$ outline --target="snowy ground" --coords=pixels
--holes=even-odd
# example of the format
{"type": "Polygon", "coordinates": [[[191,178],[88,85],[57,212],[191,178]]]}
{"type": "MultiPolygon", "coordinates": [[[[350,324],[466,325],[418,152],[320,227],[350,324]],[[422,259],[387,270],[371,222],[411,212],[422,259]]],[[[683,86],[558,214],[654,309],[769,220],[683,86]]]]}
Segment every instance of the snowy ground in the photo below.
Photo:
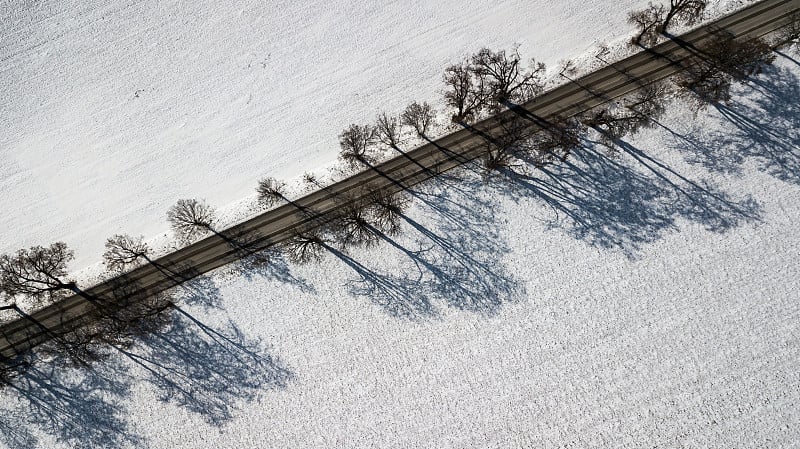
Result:
{"type": "MultiPolygon", "coordinates": [[[[438,101],[442,68],[484,45],[498,49],[520,44],[524,57],[535,57],[553,67],[561,60],[593,52],[597,44],[623,41],[631,29],[625,22],[626,13],[647,1],[561,0],[466,0],[369,2],[206,1],[116,0],[0,0],[0,211],[0,253],[63,239],[76,250],[75,271],[99,261],[105,237],[122,232],[154,238],[166,231],[165,210],[180,197],[202,197],[215,205],[235,208],[252,192],[261,175],[291,178],[327,165],[336,158],[338,132],[352,122],[371,121],[378,111],[398,111],[412,100],[438,101]]],[[[744,4],[743,0],[714,2],[716,12],[744,4]]]]}
{"type": "Polygon", "coordinates": [[[591,144],[565,164],[529,175],[513,173],[486,183],[469,170],[417,190],[401,236],[371,249],[328,254],[320,264],[300,267],[276,262],[263,272],[223,270],[183,290],[186,311],[167,334],[156,336],[133,349],[129,358],[118,353],[90,373],[65,374],[44,363],[18,383],[23,389],[4,393],[0,429],[8,447],[58,447],[55,436],[86,446],[171,448],[308,447],[793,447],[800,441],[800,278],[798,224],[800,213],[800,56],[783,57],[760,79],[740,88],[734,103],[693,116],[678,103],[657,128],[627,140],[614,158],[591,144]],[[25,391],[41,396],[24,399],[25,391]]]}

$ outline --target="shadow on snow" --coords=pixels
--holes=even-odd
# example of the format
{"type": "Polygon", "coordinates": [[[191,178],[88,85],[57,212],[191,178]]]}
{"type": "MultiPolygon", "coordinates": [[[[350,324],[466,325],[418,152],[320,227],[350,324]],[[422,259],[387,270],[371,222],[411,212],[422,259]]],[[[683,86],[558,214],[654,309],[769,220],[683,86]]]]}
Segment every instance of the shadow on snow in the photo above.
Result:
{"type": "MultiPolygon", "coordinates": [[[[266,389],[282,389],[294,376],[281,362],[269,354],[261,342],[249,339],[232,323],[212,327],[176,305],[163,330],[138,338],[130,347],[112,345],[103,348],[103,359],[86,367],[64,368],[68,361],[56,359],[32,364],[8,382],[6,399],[0,406],[0,430],[0,441],[12,448],[30,448],[38,445],[36,434],[40,430],[69,445],[95,447],[147,447],[147,441],[125,418],[127,411],[125,406],[131,399],[133,381],[143,381],[151,385],[160,401],[180,406],[203,417],[210,425],[223,426],[240,403],[253,400],[266,389]]],[[[199,277],[179,292],[187,303],[218,304],[218,290],[210,278],[199,277]]]]}
{"type": "MultiPolygon", "coordinates": [[[[564,229],[569,235],[602,248],[619,248],[632,259],[646,245],[676,229],[679,218],[698,224],[715,233],[761,218],[760,206],[748,195],[732,195],[707,180],[685,175],[624,140],[616,142],[621,156],[609,157],[594,140],[584,139],[584,147],[565,162],[534,171],[508,169],[483,181],[472,164],[458,171],[464,176],[443,175],[427,185],[410,191],[426,221],[407,214],[402,217],[411,232],[402,238],[380,236],[385,244],[369,251],[399,254],[398,267],[387,274],[343,251],[328,247],[329,251],[359,276],[346,283],[352,293],[378,304],[392,316],[413,319],[437,316],[439,305],[491,316],[505,304],[525,296],[524,286],[503,263],[511,248],[498,215],[500,196],[514,200],[537,199],[551,212],[543,220],[547,227],[564,229]]],[[[139,338],[132,346],[105,348],[111,356],[87,369],[62,367],[63,359],[32,365],[8,382],[7,396],[0,406],[0,441],[11,448],[27,448],[43,444],[36,438],[40,429],[66,444],[97,447],[147,446],[147,442],[124,418],[132,392],[132,369],[154,388],[160,401],[181,406],[219,427],[230,419],[238,402],[253,401],[263,389],[284,388],[294,375],[259,342],[248,339],[232,322],[212,327],[176,305],[165,330],[139,338]]],[[[693,162],[711,171],[737,175],[746,161],[755,161],[761,170],[784,181],[800,185],[800,80],[786,69],[770,68],[762,76],[741,89],[755,91],[748,99],[717,107],[720,117],[734,125],[733,132],[695,130],[685,135],[666,128],[675,137],[675,146],[693,162]]],[[[234,266],[234,272],[250,278],[262,275],[313,293],[313,286],[294,276],[284,258],[276,252],[251,256],[234,266]]],[[[200,276],[183,284],[175,294],[178,301],[212,310],[220,307],[220,292],[211,278],[200,276]]]]}
{"type": "Polygon", "coordinates": [[[346,283],[352,295],[366,298],[379,305],[392,316],[410,319],[415,319],[438,316],[440,304],[466,311],[488,315],[495,314],[504,303],[515,301],[524,293],[524,286],[506,269],[503,259],[510,249],[495,216],[498,203],[490,197],[489,189],[472,171],[462,171],[463,179],[449,175],[442,175],[424,187],[407,191],[420,207],[422,213],[433,219],[423,224],[409,214],[401,215],[408,233],[401,239],[381,234],[383,245],[368,251],[363,258],[390,258],[389,253],[399,254],[398,266],[389,272],[382,272],[338,250],[331,250],[333,254],[359,275],[346,283]]]}
{"type": "Polygon", "coordinates": [[[673,147],[686,154],[689,161],[701,165],[710,171],[731,174],[741,174],[744,162],[753,161],[761,171],[785,182],[800,185],[800,79],[789,69],[769,65],[761,75],[735,87],[737,94],[730,103],[716,106],[720,122],[732,124],[722,131],[716,130],[710,132],[698,127],[686,133],[679,133],[665,127],[673,136],[673,147]]]}

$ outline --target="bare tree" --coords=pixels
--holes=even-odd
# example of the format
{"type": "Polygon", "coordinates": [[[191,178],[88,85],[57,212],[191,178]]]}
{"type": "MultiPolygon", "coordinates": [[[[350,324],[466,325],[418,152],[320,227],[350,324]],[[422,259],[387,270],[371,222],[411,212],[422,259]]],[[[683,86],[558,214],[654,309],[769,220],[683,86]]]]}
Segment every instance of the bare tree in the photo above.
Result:
{"type": "Polygon", "coordinates": [[[0,290],[0,311],[9,310],[15,310],[15,304],[12,298],[7,297],[7,296],[3,290],[0,290]]]}
{"type": "Polygon", "coordinates": [[[107,269],[113,271],[123,271],[129,267],[138,264],[142,259],[147,260],[150,250],[148,246],[143,240],[142,236],[134,238],[126,234],[117,234],[107,239],[105,246],[106,250],[103,255],[104,263],[107,269]]]}
{"type": "Polygon", "coordinates": [[[602,143],[611,148],[615,146],[619,140],[628,135],[637,133],[642,127],[647,126],[651,123],[651,117],[638,113],[619,104],[614,104],[597,109],[585,114],[582,123],[598,132],[602,143]]]}
{"type": "Polygon", "coordinates": [[[656,5],[649,3],[647,8],[629,13],[627,22],[638,27],[638,34],[631,39],[631,44],[650,47],[656,44],[661,33],[665,13],[665,9],[663,5],[656,5]]]}
{"type": "Polygon", "coordinates": [[[575,76],[578,72],[578,68],[574,60],[568,59],[559,61],[559,75],[568,79],[575,76]]]}
{"type": "Polygon", "coordinates": [[[556,121],[543,130],[533,135],[533,146],[536,150],[531,154],[532,161],[536,167],[541,167],[557,161],[565,161],[569,155],[581,147],[581,138],[585,130],[584,126],[578,121],[573,119],[556,121]]]}
{"type": "Polygon", "coordinates": [[[374,141],[376,132],[374,127],[370,125],[360,125],[352,124],[342,132],[339,137],[340,141],[340,158],[344,161],[351,167],[355,167],[359,164],[371,165],[375,159],[368,153],[374,141]]]}
{"type": "Polygon", "coordinates": [[[398,149],[399,147],[401,132],[401,119],[395,116],[389,116],[384,112],[377,116],[375,128],[377,138],[384,146],[394,149],[398,149]]]}
{"type": "Polygon", "coordinates": [[[24,296],[39,304],[54,301],[63,297],[66,291],[78,292],[76,284],[72,281],[65,279],[67,275],[66,266],[74,258],[74,254],[64,242],[55,242],[48,247],[36,246],[26,249],[19,249],[15,255],[0,255],[0,290],[12,297],[24,296]]]}
{"type": "Polygon", "coordinates": [[[317,188],[321,187],[319,180],[315,174],[311,172],[305,172],[302,179],[305,185],[307,190],[312,191],[317,188]]]}
{"type": "Polygon", "coordinates": [[[514,165],[514,154],[510,151],[508,147],[497,145],[491,142],[486,142],[486,150],[481,160],[483,165],[483,173],[484,179],[491,172],[500,171],[509,168],[514,165]]]}
{"type": "Polygon", "coordinates": [[[423,137],[427,136],[428,132],[435,124],[435,113],[432,107],[426,102],[421,103],[413,102],[404,110],[401,116],[402,123],[413,128],[419,137],[423,137]]]}
{"type": "Polygon", "coordinates": [[[471,69],[477,78],[481,80],[487,92],[488,96],[496,105],[511,101],[519,103],[525,102],[543,90],[543,77],[546,66],[542,63],[531,62],[531,68],[527,71],[523,68],[518,48],[514,48],[510,55],[506,54],[505,50],[495,52],[487,48],[483,48],[471,57],[471,69]]]}
{"type": "Polygon", "coordinates": [[[377,230],[370,222],[368,206],[364,201],[346,199],[340,207],[340,211],[336,219],[332,220],[329,225],[337,239],[341,242],[342,246],[352,245],[361,246],[370,246],[377,242],[379,235],[377,230]]]}
{"type": "Polygon", "coordinates": [[[156,332],[168,324],[170,320],[168,314],[163,313],[174,305],[172,294],[165,292],[154,294],[143,292],[139,284],[127,282],[113,282],[111,286],[111,300],[100,302],[94,312],[92,323],[85,328],[84,333],[95,335],[95,338],[105,343],[120,347],[128,347],[134,342],[133,337],[149,334],[156,332]]]}
{"type": "Polygon", "coordinates": [[[285,199],[285,183],[277,180],[271,177],[267,177],[260,180],[257,187],[257,192],[259,203],[268,208],[272,207],[285,199]]]}
{"type": "Polygon", "coordinates": [[[694,65],[685,70],[676,77],[676,81],[677,85],[685,89],[689,96],[684,97],[693,105],[693,109],[698,110],[703,108],[708,104],[718,104],[727,102],[731,99],[730,91],[732,84],[732,79],[729,75],[710,66],[704,65],[694,65]]]}
{"type": "Polygon", "coordinates": [[[738,41],[731,35],[724,33],[717,33],[716,37],[704,48],[708,56],[709,62],[720,70],[732,76],[735,80],[742,81],[752,76],[760,74],[765,66],[772,64],[775,58],[772,47],[762,38],[753,38],[742,41],[738,41]]]}
{"type": "Polygon", "coordinates": [[[731,84],[735,80],[744,80],[761,72],[764,66],[771,64],[775,57],[769,44],[759,38],[754,38],[743,41],[736,41],[732,35],[721,32],[715,35],[708,43],[701,48],[704,56],[696,58],[695,64],[690,64],[688,68],[678,75],[676,83],[693,94],[696,108],[701,108],[706,104],[715,104],[729,101],[731,84]]]}
{"type": "Polygon", "coordinates": [[[171,226],[177,238],[183,242],[187,243],[202,234],[210,231],[213,232],[213,225],[216,219],[216,215],[214,209],[204,201],[195,199],[181,199],[167,211],[167,219],[171,226]]]}
{"type": "Polygon", "coordinates": [[[497,118],[498,124],[498,130],[492,138],[487,141],[487,147],[482,159],[485,175],[490,172],[504,169],[511,168],[522,154],[528,154],[535,151],[534,143],[528,121],[517,115],[512,118],[508,119],[497,118]]]}
{"type": "Polygon", "coordinates": [[[656,5],[649,3],[646,9],[632,12],[628,15],[628,22],[638,27],[638,33],[630,42],[635,45],[652,46],[656,44],[660,35],[666,32],[674,21],[687,25],[693,25],[701,20],[707,5],[707,0],[670,0],[669,10],[662,5],[656,5]]]}
{"type": "Polygon", "coordinates": [[[618,140],[628,135],[637,133],[641,128],[651,126],[665,111],[666,96],[668,91],[664,83],[652,83],[637,90],[620,101],[602,106],[586,113],[581,120],[583,124],[598,131],[604,144],[610,147],[616,144],[618,140]]]}
{"type": "Polygon", "coordinates": [[[687,25],[692,25],[700,21],[707,6],[707,0],[670,0],[669,10],[667,11],[663,20],[660,26],[660,32],[666,32],[674,19],[682,24],[687,25]]]}
{"type": "Polygon", "coordinates": [[[286,253],[289,260],[295,263],[304,264],[311,262],[317,262],[321,259],[325,244],[323,237],[317,229],[304,230],[296,231],[289,240],[285,241],[282,245],[286,253]]]}
{"type": "Polygon", "coordinates": [[[89,367],[93,363],[105,358],[110,354],[105,348],[109,346],[120,351],[133,345],[136,337],[159,331],[171,321],[170,315],[164,312],[172,307],[171,297],[164,293],[152,295],[143,292],[139,284],[127,282],[118,282],[111,285],[110,296],[101,300],[95,297],[94,306],[88,312],[89,319],[86,324],[59,335],[36,349],[47,357],[56,357],[70,366],[79,367],[89,367]]]}
{"type": "Polygon", "coordinates": [[[481,112],[485,105],[487,94],[481,79],[476,79],[470,63],[467,61],[447,67],[443,77],[446,88],[444,95],[445,104],[455,110],[451,120],[455,123],[459,123],[469,121],[473,119],[481,112]]]}
{"type": "Polygon", "coordinates": [[[6,385],[10,384],[11,380],[21,374],[31,364],[26,360],[25,360],[20,357],[13,357],[15,358],[0,359],[0,392],[6,385]]]}
{"type": "Polygon", "coordinates": [[[410,202],[407,196],[400,192],[392,194],[382,190],[376,190],[371,194],[370,199],[369,215],[374,226],[379,232],[388,235],[397,235],[400,231],[400,225],[402,217],[410,202]]]}
{"type": "Polygon", "coordinates": [[[671,91],[667,83],[663,82],[658,82],[649,84],[638,89],[624,100],[625,107],[643,119],[638,127],[650,126],[664,114],[667,101],[671,91]]]}

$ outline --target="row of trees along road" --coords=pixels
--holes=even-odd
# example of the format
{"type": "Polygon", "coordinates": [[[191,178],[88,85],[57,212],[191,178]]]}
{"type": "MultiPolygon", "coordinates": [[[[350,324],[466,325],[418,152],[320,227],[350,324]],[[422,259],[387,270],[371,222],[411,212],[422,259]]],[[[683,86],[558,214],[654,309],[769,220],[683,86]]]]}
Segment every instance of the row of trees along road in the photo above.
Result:
{"type": "MultiPolygon", "coordinates": [[[[533,134],[521,119],[511,119],[501,123],[502,133],[486,143],[483,161],[484,173],[513,169],[523,163],[538,167],[564,160],[581,147],[583,134],[594,129],[611,148],[617,140],[652,124],[665,110],[665,102],[676,95],[686,98],[696,108],[729,100],[731,84],[759,73],[762,67],[773,60],[772,45],[761,39],[738,41],[724,32],[718,32],[701,50],[690,68],[679,73],[672,81],[645,86],[622,98],[575,117],[554,120],[542,131],[533,134]]],[[[508,52],[484,48],[445,69],[443,75],[444,90],[441,102],[450,115],[449,125],[439,118],[436,109],[426,102],[413,102],[398,114],[379,113],[372,124],[350,124],[339,135],[340,153],[343,169],[350,172],[375,164],[387,152],[401,152],[410,139],[427,139],[440,126],[464,126],[511,105],[524,103],[543,91],[545,84],[545,66],[531,59],[526,65],[516,47],[508,52]]],[[[17,300],[24,297],[33,307],[41,307],[73,294],[83,295],[98,305],[93,325],[58,338],[56,347],[80,360],[90,359],[88,348],[99,341],[120,344],[138,333],[158,330],[164,310],[169,309],[169,298],[161,295],[136,297],[136,286],[119,285],[112,301],[87,296],[68,275],[67,266],[74,254],[62,241],[46,247],[37,246],[0,256],[0,310],[12,310],[30,319],[17,305],[17,300]]],[[[310,224],[294,231],[294,236],[280,247],[291,261],[300,263],[315,262],[336,243],[342,248],[375,244],[382,236],[400,233],[400,219],[410,201],[403,193],[393,194],[377,191],[361,199],[341,198],[342,206],[333,219],[310,224]]],[[[707,4],[704,0],[670,0],[669,4],[653,4],[628,16],[629,22],[638,28],[630,44],[647,48],[668,37],[673,25],[692,25],[702,20],[707,4]]],[[[217,220],[214,208],[199,199],[181,199],[167,211],[167,219],[178,242],[186,244],[215,231],[217,220]]],[[[103,259],[108,272],[121,273],[144,263],[152,263],[152,251],[142,238],[122,234],[107,238],[103,259]]],[[[260,179],[256,189],[259,201],[265,209],[288,202],[286,183],[271,177],[260,179]]],[[[800,34],[800,18],[796,14],[791,23],[778,32],[778,42],[796,45],[800,34]]],[[[311,189],[323,187],[310,172],[303,177],[311,189]]],[[[18,366],[7,360],[4,367],[18,366]]],[[[244,242],[230,242],[245,248],[244,242]]]]}

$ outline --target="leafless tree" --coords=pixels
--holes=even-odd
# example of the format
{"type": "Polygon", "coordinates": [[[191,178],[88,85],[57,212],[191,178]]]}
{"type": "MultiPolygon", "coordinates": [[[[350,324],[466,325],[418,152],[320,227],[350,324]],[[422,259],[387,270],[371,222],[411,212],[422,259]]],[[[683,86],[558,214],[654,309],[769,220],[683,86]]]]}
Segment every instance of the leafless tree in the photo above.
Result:
{"type": "Polygon", "coordinates": [[[772,47],[762,38],[753,38],[742,41],[735,40],[733,36],[723,33],[717,33],[716,37],[704,48],[708,56],[709,62],[717,67],[722,71],[732,76],[735,80],[742,81],[752,76],[760,74],[765,66],[772,64],[775,58],[772,47]]]}
{"type": "Polygon", "coordinates": [[[567,159],[570,154],[581,147],[581,138],[586,128],[578,121],[573,119],[556,121],[543,130],[533,135],[533,145],[535,150],[531,155],[534,166],[541,167],[557,161],[563,161],[567,159]]]}
{"type": "Polygon", "coordinates": [[[400,192],[392,194],[382,190],[376,190],[371,194],[370,199],[369,215],[374,226],[379,232],[388,235],[396,235],[400,233],[400,226],[402,217],[410,202],[407,196],[400,192]]]}
{"type": "Polygon", "coordinates": [[[608,63],[606,60],[607,56],[609,55],[611,51],[609,46],[606,42],[602,42],[597,45],[597,49],[594,55],[594,59],[608,65],[608,63]]]}
{"type": "Polygon", "coordinates": [[[374,142],[376,133],[375,128],[370,125],[360,125],[352,124],[342,132],[339,137],[340,141],[340,158],[348,164],[351,168],[356,167],[360,164],[370,165],[374,162],[374,158],[369,154],[371,146],[374,142]]]}
{"type": "Polygon", "coordinates": [[[641,127],[649,123],[649,118],[645,116],[641,115],[618,104],[610,105],[591,111],[584,116],[582,124],[587,126],[597,131],[600,135],[602,143],[609,147],[615,146],[618,141],[627,135],[636,133],[641,127]]]}
{"type": "Polygon", "coordinates": [[[574,60],[568,59],[559,61],[559,75],[568,79],[574,76],[578,73],[578,68],[574,60]]]}
{"type": "Polygon", "coordinates": [[[370,246],[377,242],[379,235],[376,228],[370,223],[369,208],[369,204],[362,200],[355,200],[345,199],[340,207],[339,212],[337,217],[328,224],[330,228],[342,246],[354,245],[359,246],[370,246]]]}
{"type": "Polygon", "coordinates": [[[445,69],[444,77],[444,81],[446,89],[444,93],[444,101],[447,106],[455,110],[451,120],[455,123],[467,122],[475,118],[484,109],[487,96],[486,90],[482,83],[481,79],[475,77],[471,66],[468,61],[464,61],[450,66],[445,69]]]}
{"type": "Polygon", "coordinates": [[[126,234],[117,234],[107,239],[105,246],[106,250],[103,255],[104,263],[107,269],[113,271],[123,271],[129,267],[133,266],[148,258],[150,249],[144,241],[142,236],[134,238],[126,234]]]}
{"type": "Polygon", "coordinates": [[[688,94],[685,98],[693,105],[693,109],[698,110],[703,108],[708,104],[718,104],[727,102],[731,99],[730,91],[732,84],[732,78],[727,74],[707,65],[694,65],[679,74],[676,78],[677,85],[685,89],[688,94]]]}
{"type": "Polygon", "coordinates": [[[586,113],[582,119],[582,124],[594,129],[599,132],[603,143],[610,147],[614,146],[618,140],[628,135],[637,133],[641,128],[650,126],[664,113],[667,91],[665,83],[653,83],[637,90],[620,101],[611,104],[607,104],[586,113]]]}
{"type": "Polygon", "coordinates": [[[708,43],[701,48],[704,56],[700,57],[677,77],[677,84],[693,94],[691,98],[695,103],[696,108],[701,108],[706,104],[715,104],[729,101],[731,84],[735,80],[741,81],[760,73],[764,66],[771,64],[774,60],[774,55],[769,44],[759,38],[754,38],[743,41],[738,41],[730,34],[719,32],[708,43]]]}
{"type": "Polygon", "coordinates": [[[111,285],[111,296],[108,301],[101,302],[95,310],[93,320],[83,331],[87,334],[92,334],[101,342],[119,347],[129,347],[133,342],[135,337],[154,333],[168,324],[171,318],[164,312],[170,309],[174,304],[171,293],[165,292],[154,294],[145,293],[137,283],[118,282],[111,285]]]}
{"type": "Polygon", "coordinates": [[[19,375],[29,364],[23,360],[16,360],[13,358],[8,359],[0,359],[0,391],[11,382],[11,380],[19,375]]]}
{"type": "Polygon", "coordinates": [[[535,151],[533,136],[529,126],[529,122],[518,116],[508,119],[497,118],[498,124],[497,131],[493,137],[487,141],[487,147],[482,159],[485,172],[484,174],[495,171],[512,167],[521,155],[526,155],[535,151]]]}
{"type": "Polygon", "coordinates": [[[638,34],[631,39],[631,44],[641,46],[649,47],[656,44],[661,33],[665,13],[665,9],[663,5],[656,5],[649,3],[647,8],[629,13],[627,22],[638,27],[638,34]]]}
{"type": "Polygon", "coordinates": [[[692,25],[700,21],[707,6],[707,0],[670,0],[670,5],[660,26],[660,32],[664,32],[668,30],[673,21],[676,20],[682,24],[687,25],[692,25]]]}
{"type": "Polygon", "coordinates": [[[413,128],[419,137],[426,137],[428,133],[435,123],[435,113],[432,107],[426,102],[421,103],[413,102],[404,110],[401,116],[402,123],[413,128]]]}
{"type": "Polygon", "coordinates": [[[500,104],[510,101],[521,103],[526,101],[543,90],[543,77],[546,66],[542,63],[531,62],[531,67],[526,71],[522,66],[521,57],[516,47],[508,56],[504,50],[495,52],[487,48],[483,48],[471,57],[471,69],[477,78],[480,79],[495,107],[500,104]]]}
{"type": "Polygon", "coordinates": [[[0,311],[10,310],[14,310],[15,306],[12,298],[7,297],[7,296],[3,290],[0,290],[0,311]]]}
{"type": "Polygon", "coordinates": [[[312,191],[317,188],[321,187],[320,183],[317,177],[314,173],[310,172],[303,173],[303,182],[306,186],[306,190],[312,191]]]}
{"type": "Polygon", "coordinates": [[[257,187],[257,192],[259,203],[268,208],[272,207],[285,199],[285,183],[277,180],[271,177],[267,177],[260,180],[257,187]]]}
{"type": "Polygon", "coordinates": [[[78,292],[75,282],[66,279],[67,274],[66,266],[74,257],[73,253],[64,242],[52,243],[49,247],[36,246],[26,249],[20,249],[13,255],[0,255],[0,290],[12,297],[24,296],[39,304],[54,301],[63,297],[67,291],[78,292]]]}
{"type": "Polygon", "coordinates": [[[497,145],[491,142],[487,142],[485,152],[481,160],[482,162],[484,179],[490,172],[500,171],[504,169],[509,168],[514,165],[514,154],[510,151],[508,147],[497,145]]]}
{"type": "Polygon", "coordinates": [[[375,127],[377,139],[385,146],[394,149],[399,149],[401,131],[401,118],[394,116],[390,116],[385,113],[380,113],[377,118],[375,127]]]}
{"type": "Polygon", "coordinates": [[[638,89],[624,100],[624,104],[626,108],[642,118],[639,127],[650,126],[664,114],[666,109],[666,104],[671,91],[668,84],[664,82],[658,82],[649,84],[638,89]]]}
{"type": "Polygon", "coordinates": [[[282,244],[288,259],[294,263],[303,264],[311,262],[317,262],[321,259],[325,246],[324,240],[318,229],[309,229],[305,230],[296,231],[291,238],[282,244]]]}
{"type": "Polygon", "coordinates": [[[105,349],[109,347],[119,350],[123,350],[133,345],[136,337],[154,333],[166,326],[171,320],[169,314],[165,312],[173,306],[170,295],[163,293],[152,295],[145,294],[136,283],[121,282],[111,286],[111,296],[102,300],[95,298],[94,308],[90,309],[87,323],[66,333],[61,333],[55,338],[36,349],[46,357],[55,357],[71,366],[86,367],[107,357],[110,353],[105,349]]]}
{"type": "Polygon", "coordinates": [[[628,22],[638,28],[638,33],[630,42],[635,45],[646,46],[652,46],[657,43],[659,35],[666,32],[674,21],[687,25],[693,25],[701,20],[707,5],[707,0],[670,0],[669,9],[661,5],[648,4],[648,7],[642,10],[631,12],[628,17],[628,22]]]}
{"type": "Polygon", "coordinates": [[[213,230],[213,226],[216,219],[216,214],[213,208],[204,201],[195,199],[181,199],[167,211],[167,219],[171,226],[177,238],[183,242],[187,243],[202,234],[213,230]]]}

